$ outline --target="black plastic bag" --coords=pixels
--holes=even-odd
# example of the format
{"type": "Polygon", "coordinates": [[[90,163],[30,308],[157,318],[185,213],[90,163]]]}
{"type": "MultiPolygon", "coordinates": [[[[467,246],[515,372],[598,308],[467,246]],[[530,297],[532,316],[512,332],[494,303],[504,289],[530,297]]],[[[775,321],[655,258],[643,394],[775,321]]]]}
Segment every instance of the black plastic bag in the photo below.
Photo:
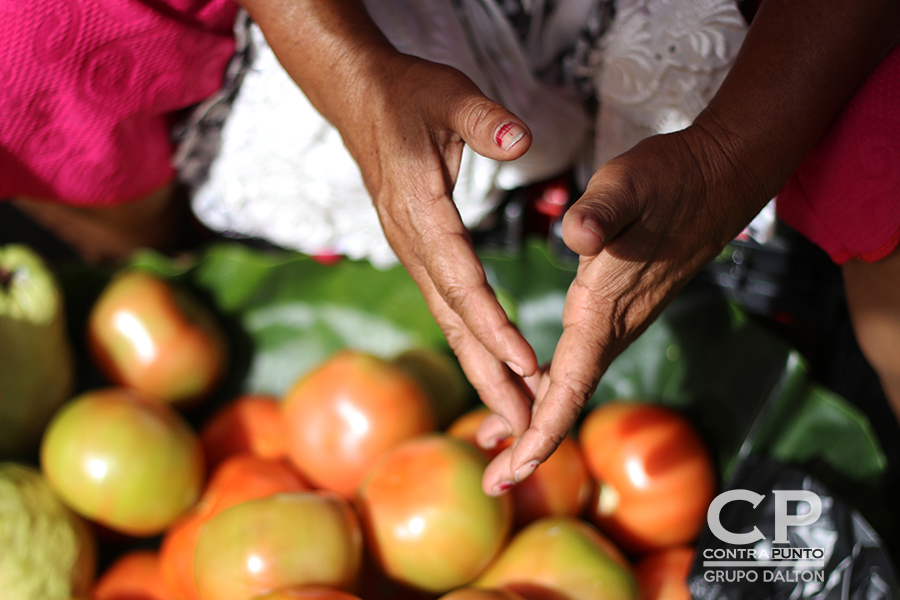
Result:
{"type": "MultiPolygon", "coordinates": [[[[724,490],[749,490],[745,498],[724,503],[718,513],[718,522],[725,531],[760,539],[746,544],[736,544],[720,539],[707,524],[697,545],[697,554],[689,579],[690,589],[694,600],[754,600],[758,599],[791,600],[899,600],[900,590],[890,557],[881,540],[861,515],[834,496],[816,479],[797,468],[781,464],[773,460],[750,456],[739,465],[724,490]],[[813,523],[785,526],[789,521],[803,521],[796,516],[815,512],[816,496],[822,512],[813,523]],[[787,543],[776,543],[776,513],[780,511],[787,543]],[[799,495],[785,490],[812,492],[811,502],[786,501],[786,497],[799,495]],[[776,490],[781,492],[782,502],[777,501],[776,490]]],[[[715,524],[715,513],[709,517],[715,524]]]]}

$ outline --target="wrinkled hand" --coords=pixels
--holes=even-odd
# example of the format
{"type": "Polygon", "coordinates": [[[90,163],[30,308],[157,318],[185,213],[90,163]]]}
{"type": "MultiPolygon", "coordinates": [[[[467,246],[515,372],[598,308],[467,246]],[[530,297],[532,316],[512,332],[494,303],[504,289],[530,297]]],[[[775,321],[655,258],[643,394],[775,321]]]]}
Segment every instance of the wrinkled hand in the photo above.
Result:
{"type": "Polygon", "coordinates": [[[686,131],[650,138],[598,170],[581,199],[568,212],[563,223],[563,239],[582,259],[567,296],[563,317],[564,330],[548,372],[539,372],[533,350],[510,322],[494,296],[451,197],[465,143],[484,156],[505,161],[520,157],[531,143],[526,125],[500,106],[485,98],[468,78],[453,69],[399,54],[364,86],[370,100],[340,127],[344,140],[359,165],[390,243],[416,282],[472,384],[493,413],[479,428],[478,443],[489,448],[505,437],[514,437],[514,443],[491,462],[482,480],[485,493],[499,495],[531,474],[553,451],[571,429],[607,366],[645,329],[691,277],[712,258],[750,221],[766,200],[754,181],[746,179],[721,142],[728,137],[715,128],[715,115],[706,115],[686,131]]]}
{"type": "Polygon", "coordinates": [[[338,125],[344,140],[359,166],[391,246],[421,290],[432,313],[458,357],[463,370],[484,401],[496,414],[492,421],[498,436],[492,436],[489,428],[482,431],[489,439],[523,434],[530,423],[535,378],[530,389],[522,376],[533,375],[538,367],[533,350],[509,320],[494,295],[451,197],[465,143],[489,159],[515,160],[528,149],[532,136],[523,122],[502,107],[486,98],[466,76],[453,68],[403,55],[392,55],[377,72],[369,72],[363,84],[367,101],[356,106],[349,120],[345,112],[338,125]]]}
{"type": "MultiPolygon", "coordinates": [[[[499,494],[531,474],[553,451],[570,430],[610,362],[646,328],[691,277],[719,253],[765,204],[765,196],[753,182],[742,178],[741,167],[728,160],[727,151],[709,130],[696,126],[682,132],[650,138],[600,168],[592,178],[583,197],[569,209],[563,220],[563,239],[580,257],[577,273],[567,293],[563,316],[564,331],[559,341],[548,373],[542,378],[536,393],[529,429],[490,463],[483,480],[485,492],[499,494]]],[[[497,436],[497,423],[486,426],[497,436]]]]}

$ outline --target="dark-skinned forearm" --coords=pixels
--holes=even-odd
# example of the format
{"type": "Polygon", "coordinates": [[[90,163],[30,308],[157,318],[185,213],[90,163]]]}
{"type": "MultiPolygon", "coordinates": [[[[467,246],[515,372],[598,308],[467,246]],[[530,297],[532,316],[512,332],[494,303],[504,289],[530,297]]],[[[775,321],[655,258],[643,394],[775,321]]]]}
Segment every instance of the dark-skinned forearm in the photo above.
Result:
{"type": "Polygon", "coordinates": [[[766,0],[755,17],[734,65],[709,107],[694,123],[715,137],[734,168],[741,172],[756,202],[764,202],[776,194],[864,79],[884,56],[896,45],[900,31],[900,4],[894,0],[766,0]]]}

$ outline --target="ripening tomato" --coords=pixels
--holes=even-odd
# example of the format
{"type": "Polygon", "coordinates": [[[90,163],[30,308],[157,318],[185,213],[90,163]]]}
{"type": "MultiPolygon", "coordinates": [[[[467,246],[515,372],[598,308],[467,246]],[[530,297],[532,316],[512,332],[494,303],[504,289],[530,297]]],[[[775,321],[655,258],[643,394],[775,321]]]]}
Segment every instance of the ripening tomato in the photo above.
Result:
{"type": "Polygon", "coordinates": [[[434,421],[432,409],[426,396],[415,382],[399,368],[375,356],[353,351],[342,351],[332,356],[296,383],[281,402],[288,438],[290,459],[315,487],[334,491],[349,499],[353,498],[364,477],[384,452],[402,442],[434,428],[434,421]]]}
{"type": "Polygon", "coordinates": [[[196,435],[185,420],[170,405],[143,397],[133,390],[122,388],[109,388],[87,392],[70,401],[56,414],[45,432],[41,448],[41,465],[48,482],[61,498],[77,512],[115,531],[140,536],[159,534],[178,517],[192,507],[200,496],[205,476],[205,470],[201,446],[196,435]]]}
{"type": "Polygon", "coordinates": [[[167,529],[160,544],[160,572],[167,590],[171,595],[179,600],[199,600],[199,594],[197,590],[194,575],[194,553],[205,519],[199,516],[194,510],[180,518],[167,529]]]}
{"type": "Polygon", "coordinates": [[[104,573],[97,582],[92,593],[93,600],[177,600],[174,596],[170,595],[162,579],[159,567],[159,559],[157,553],[151,550],[138,550],[127,553],[116,560],[104,573]]]}
{"type": "Polygon", "coordinates": [[[637,588],[630,566],[616,547],[589,523],[570,517],[549,517],[535,521],[516,534],[499,556],[473,584],[477,587],[510,589],[532,600],[571,599],[588,600],[637,600],[637,588]]]}
{"type": "Polygon", "coordinates": [[[360,490],[359,506],[368,545],[383,571],[394,580],[427,591],[441,593],[466,584],[478,575],[503,547],[511,525],[511,507],[508,495],[495,498],[485,495],[481,487],[481,479],[486,462],[483,456],[470,444],[443,434],[433,433],[410,440],[389,451],[372,471],[360,490]]]}
{"type": "Polygon", "coordinates": [[[578,443],[571,437],[565,437],[550,457],[535,470],[532,475],[514,487],[512,491],[514,506],[514,525],[518,528],[544,517],[555,516],[567,516],[576,517],[581,515],[590,500],[594,485],[589,475],[578,443]]]}
{"type": "Polygon", "coordinates": [[[213,473],[196,510],[203,517],[208,517],[229,507],[246,500],[270,496],[278,493],[306,491],[311,488],[299,473],[286,462],[279,460],[267,459],[248,454],[240,454],[226,459],[213,473]]]}
{"type": "Polygon", "coordinates": [[[253,600],[360,600],[359,597],[348,592],[331,588],[319,586],[301,586],[281,589],[273,592],[266,593],[262,595],[254,597],[253,600]]]}
{"type": "Polygon", "coordinates": [[[229,456],[248,452],[263,458],[279,459],[287,456],[287,442],[280,404],[276,398],[261,394],[245,394],[231,401],[214,414],[200,429],[200,438],[210,471],[229,456]]]}
{"type": "Polygon", "coordinates": [[[702,440],[688,421],[676,412],[658,405],[634,402],[612,402],[597,407],[586,416],[579,433],[579,438],[589,470],[599,484],[599,491],[591,512],[591,519],[621,546],[632,551],[646,551],[690,542],[698,535],[715,492],[715,474],[710,456],[702,440]]]}
{"type": "Polygon", "coordinates": [[[695,552],[692,547],[684,546],[679,546],[653,552],[643,557],[637,565],[636,572],[640,593],[640,600],[691,600],[692,596],[688,586],[688,579],[694,559],[695,552]]]}
{"type": "Polygon", "coordinates": [[[364,555],[357,586],[355,587],[354,592],[365,600],[435,600],[435,594],[414,588],[391,579],[382,569],[373,556],[371,550],[367,549],[364,555]]]}
{"type": "Polygon", "coordinates": [[[246,600],[260,594],[285,587],[303,585],[321,585],[346,590],[352,586],[359,572],[362,550],[362,535],[357,517],[347,501],[331,492],[308,491],[281,494],[242,502],[212,516],[203,526],[195,552],[195,575],[200,600],[246,600]]]}
{"type": "Polygon", "coordinates": [[[463,587],[450,592],[440,597],[439,600],[525,600],[525,597],[511,590],[499,589],[486,589],[474,587],[463,587]]]}
{"type": "MultiPolygon", "coordinates": [[[[538,519],[547,516],[580,516],[590,500],[593,488],[593,482],[588,472],[578,443],[572,437],[566,437],[552,455],[534,471],[532,475],[514,487],[509,493],[513,500],[514,514],[513,524],[516,529],[538,519]]],[[[454,421],[447,429],[447,434],[477,445],[475,436],[480,424],[491,412],[485,407],[479,407],[466,413],[454,421]]],[[[511,444],[510,440],[501,442],[491,449],[482,449],[482,453],[490,460],[511,444]]]]}
{"type": "Polygon", "coordinates": [[[172,403],[189,403],[206,396],[216,387],[223,373],[227,360],[227,344],[220,327],[210,311],[185,290],[151,273],[130,269],[120,274],[109,283],[93,306],[88,323],[89,346],[96,363],[114,383],[136,389],[147,395],[172,403]]]}
{"type": "Polygon", "coordinates": [[[446,433],[451,436],[468,442],[473,445],[479,448],[486,458],[490,461],[511,444],[511,439],[501,441],[492,448],[489,449],[480,447],[477,441],[477,432],[481,424],[487,416],[491,414],[491,410],[482,405],[466,412],[453,421],[446,429],[446,433]]]}
{"type": "Polygon", "coordinates": [[[455,358],[450,354],[428,347],[418,347],[406,351],[395,357],[391,362],[405,371],[416,381],[425,392],[432,404],[436,428],[443,428],[463,413],[474,395],[473,391],[455,358]]]}
{"type": "Polygon", "coordinates": [[[200,501],[189,514],[183,517],[168,529],[161,543],[160,552],[161,569],[168,588],[180,600],[195,600],[199,597],[194,576],[194,554],[203,524],[211,517],[219,512],[246,500],[267,497],[279,493],[305,491],[309,487],[294,470],[284,462],[257,457],[249,454],[239,454],[226,459],[213,473],[200,501]]]}

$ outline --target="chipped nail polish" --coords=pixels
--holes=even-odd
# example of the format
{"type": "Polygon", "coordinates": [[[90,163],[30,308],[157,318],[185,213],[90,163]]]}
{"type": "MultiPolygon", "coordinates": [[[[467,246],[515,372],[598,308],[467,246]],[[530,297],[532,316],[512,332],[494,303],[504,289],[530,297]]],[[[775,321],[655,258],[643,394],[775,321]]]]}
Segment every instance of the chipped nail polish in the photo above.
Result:
{"type": "Polygon", "coordinates": [[[481,447],[487,450],[491,450],[495,448],[500,444],[507,440],[510,437],[506,435],[501,435],[488,439],[481,447]]]}
{"type": "Polygon", "coordinates": [[[492,496],[496,497],[504,494],[508,491],[513,487],[514,487],[514,483],[509,481],[502,481],[494,486],[492,492],[492,496]]]}
{"type": "Polygon", "coordinates": [[[526,463],[519,468],[515,473],[515,477],[517,482],[521,482],[533,473],[538,466],[539,466],[540,462],[536,460],[533,460],[526,463]]]}
{"type": "Polygon", "coordinates": [[[525,131],[519,124],[512,122],[507,122],[499,127],[494,134],[494,138],[495,142],[502,150],[506,151],[510,150],[513,146],[525,136],[525,131]]]}

